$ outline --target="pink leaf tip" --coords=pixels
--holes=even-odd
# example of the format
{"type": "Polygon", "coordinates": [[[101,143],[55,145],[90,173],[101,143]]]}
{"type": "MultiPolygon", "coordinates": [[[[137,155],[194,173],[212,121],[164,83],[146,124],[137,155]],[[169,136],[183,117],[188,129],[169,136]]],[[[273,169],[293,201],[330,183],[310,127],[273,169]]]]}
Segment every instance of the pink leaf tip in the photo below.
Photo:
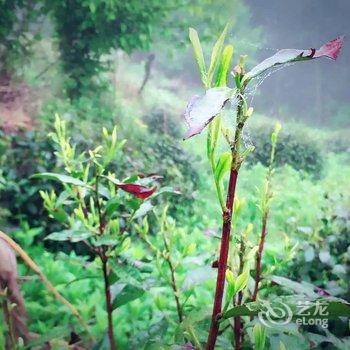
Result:
{"type": "Polygon", "coordinates": [[[334,60],[336,60],[338,57],[340,53],[341,49],[343,45],[345,36],[343,35],[339,37],[328,42],[315,51],[315,53],[313,57],[316,58],[324,56],[328,57],[334,60]]]}

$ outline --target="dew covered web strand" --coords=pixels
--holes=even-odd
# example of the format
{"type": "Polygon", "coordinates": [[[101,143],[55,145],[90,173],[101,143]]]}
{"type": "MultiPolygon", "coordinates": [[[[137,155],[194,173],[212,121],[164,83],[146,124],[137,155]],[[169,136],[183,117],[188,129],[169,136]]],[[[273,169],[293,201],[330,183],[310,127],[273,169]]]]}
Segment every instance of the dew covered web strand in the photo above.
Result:
{"type": "Polygon", "coordinates": [[[249,105],[251,105],[252,104],[258,88],[265,80],[267,78],[273,74],[283,69],[293,65],[296,63],[292,62],[291,63],[287,63],[274,67],[263,73],[257,77],[254,78],[249,84],[245,91],[244,96],[246,99],[249,105]]]}
{"type": "MultiPolygon", "coordinates": [[[[274,67],[263,73],[259,76],[253,79],[248,86],[244,94],[244,98],[245,97],[249,106],[253,105],[253,101],[259,87],[265,80],[267,78],[278,71],[282,69],[290,66],[296,64],[292,62],[285,64],[275,67],[274,67]]],[[[250,128],[247,124],[243,131],[242,135],[242,139],[245,149],[251,146],[255,146],[250,134],[250,128]]],[[[238,96],[236,95],[231,101],[231,108],[236,110],[238,103],[238,96]]]]}

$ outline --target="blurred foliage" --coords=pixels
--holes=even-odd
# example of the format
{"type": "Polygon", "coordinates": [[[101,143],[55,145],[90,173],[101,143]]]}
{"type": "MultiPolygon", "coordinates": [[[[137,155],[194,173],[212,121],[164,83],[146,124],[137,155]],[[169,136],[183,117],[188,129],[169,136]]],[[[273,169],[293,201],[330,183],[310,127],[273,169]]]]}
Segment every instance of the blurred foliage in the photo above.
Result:
{"type": "MultiPolygon", "coordinates": [[[[322,152],[325,152],[320,145],[312,139],[310,132],[304,129],[295,127],[291,129],[287,128],[282,129],[279,142],[276,148],[276,165],[279,166],[288,164],[297,170],[311,174],[316,178],[321,177],[324,165],[322,152]]],[[[249,139],[251,139],[255,149],[248,158],[248,163],[252,164],[258,162],[262,163],[263,165],[267,166],[269,161],[269,153],[271,149],[271,145],[269,141],[269,135],[271,134],[272,128],[267,125],[263,125],[257,128],[252,128],[249,132],[249,139]]]]}
{"type": "Polygon", "coordinates": [[[177,218],[186,217],[186,215],[193,214],[193,202],[196,197],[196,193],[200,186],[200,176],[198,168],[199,164],[195,157],[188,152],[184,150],[181,144],[181,136],[179,128],[175,122],[173,117],[164,111],[155,111],[153,114],[143,117],[148,126],[149,136],[142,144],[143,164],[145,169],[150,172],[155,172],[164,177],[162,183],[165,185],[170,185],[178,189],[182,194],[171,199],[171,210],[177,218]]]}
{"type": "Polygon", "coordinates": [[[6,214],[8,223],[12,225],[18,225],[23,221],[28,222],[31,228],[41,226],[45,229],[50,229],[50,222],[46,221],[43,209],[42,199],[39,194],[38,190],[43,188],[52,189],[52,185],[47,182],[45,182],[38,186],[37,181],[29,178],[35,173],[48,171],[55,168],[56,162],[53,153],[53,147],[47,139],[46,133],[39,131],[24,131],[23,133],[6,135],[0,129],[0,164],[2,180],[0,188],[0,205],[2,209],[2,214],[1,221],[6,214]]]}
{"type": "MultiPolygon", "coordinates": [[[[125,2],[116,0],[108,1],[86,0],[82,1],[50,1],[46,4],[51,11],[54,19],[59,48],[61,55],[63,70],[66,77],[66,89],[69,97],[73,99],[81,96],[84,88],[91,88],[94,82],[92,78],[102,71],[104,66],[100,59],[103,54],[108,54],[110,50],[120,48],[129,53],[136,48],[143,49],[147,48],[151,39],[151,34],[167,13],[169,7],[178,5],[168,1],[151,0],[146,3],[138,1],[125,2]]],[[[95,92],[97,87],[95,83],[95,92]]]]}
{"type": "Polygon", "coordinates": [[[37,22],[38,18],[42,13],[42,8],[40,3],[35,4],[34,2],[22,0],[0,0],[0,7],[1,8],[0,15],[0,78],[5,74],[14,73],[17,67],[28,61],[31,48],[34,41],[38,39],[38,32],[33,28],[33,24],[37,22]]]}
{"type": "Polygon", "coordinates": [[[299,236],[302,240],[302,251],[296,260],[291,264],[290,269],[296,279],[301,280],[309,281],[316,284],[319,288],[324,289],[333,296],[341,297],[349,300],[350,261],[349,257],[350,245],[350,227],[349,222],[350,214],[349,209],[344,202],[344,195],[340,193],[325,193],[321,207],[321,211],[318,218],[318,226],[314,227],[306,226],[296,227],[299,236]]]}

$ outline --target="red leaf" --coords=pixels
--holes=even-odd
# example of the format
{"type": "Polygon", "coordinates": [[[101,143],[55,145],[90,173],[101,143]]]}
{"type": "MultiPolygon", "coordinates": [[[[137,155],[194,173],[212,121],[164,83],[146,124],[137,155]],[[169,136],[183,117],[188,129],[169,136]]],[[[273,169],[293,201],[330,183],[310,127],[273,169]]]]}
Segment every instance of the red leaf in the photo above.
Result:
{"type": "Polygon", "coordinates": [[[149,197],[155,192],[156,188],[155,186],[151,188],[148,188],[144,186],[136,184],[128,183],[119,183],[121,184],[117,184],[118,187],[127,192],[130,193],[136,197],[140,199],[146,199],[149,197]]]}

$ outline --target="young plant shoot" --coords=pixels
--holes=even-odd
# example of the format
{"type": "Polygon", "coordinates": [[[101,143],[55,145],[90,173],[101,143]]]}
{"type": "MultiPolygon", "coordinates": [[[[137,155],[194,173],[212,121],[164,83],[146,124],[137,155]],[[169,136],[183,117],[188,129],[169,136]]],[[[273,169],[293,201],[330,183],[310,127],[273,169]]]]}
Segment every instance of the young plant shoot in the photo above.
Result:
{"type": "Polygon", "coordinates": [[[274,171],[274,162],[277,142],[279,133],[281,129],[281,124],[277,123],[273,132],[271,136],[271,149],[269,165],[263,189],[262,190],[260,210],[262,215],[261,232],[258,248],[256,256],[255,277],[255,282],[254,289],[252,297],[252,301],[255,301],[257,298],[259,289],[259,285],[262,277],[261,275],[262,271],[262,258],[264,249],[265,241],[268,230],[267,224],[269,216],[270,208],[270,203],[273,197],[272,184],[271,184],[274,171]]]}
{"type": "Polygon", "coordinates": [[[117,345],[114,332],[113,311],[125,303],[138,298],[144,293],[144,289],[138,285],[130,284],[121,284],[118,267],[122,254],[130,246],[130,226],[134,220],[143,216],[153,207],[151,200],[163,191],[157,191],[157,186],[153,183],[159,176],[144,177],[132,176],[120,181],[108,165],[117,157],[126,140],[118,141],[116,128],[110,133],[104,128],[102,134],[102,144],[91,150],[78,154],[76,146],[72,145],[66,131],[66,123],[57,116],[55,123],[55,132],[50,135],[57,148],[56,156],[64,169],[64,173],[40,173],[32,177],[50,179],[60,182],[64,188],[58,196],[55,192],[41,192],[45,207],[51,217],[67,227],[64,231],[51,233],[46,239],[60,241],[79,242],[87,247],[91,255],[99,259],[104,283],[106,308],[108,323],[108,337],[111,350],[115,350],[117,345]],[[119,293],[123,298],[118,298],[119,293]]]}
{"type": "MultiPolygon", "coordinates": [[[[233,81],[233,86],[230,86],[229,75],[233,53],[233,46],[224,44],[229,27],[227,25],[212,49],[210,64],[207,68],[198,34],[193,28],[189,29],[189,35],[205,92],[204,96],[194,96],[188,104],[185,113],[185,120],[188,126],[184,139],[192,137],[200,133],[208,126],[207,146],[207,152],[209,163],[213,173],[218,200],[222,213],[222,229],[215,294],[211,321],[206,348],[210,350],[214,350],[219,331],[219,326],[222,315],[222,304],[230,243],[231,228],[237,180],[240,168],[246,157],[253,151],[253,147],[245,148],[242,143],[242,135],[247,119],[252,116],[253,110],[249,103],[246,91],[248,86],[256,79],[273,68],[295,62],[309,61],[317,58],[326,57],[335,60],[339,55],[343,42],[343,36],[324,44],[320,49],[310,49],[304,50],[290,49],[278,51],[275,55],[263,61],[252,69],[247,71],[246,68],[245,57],[241,56],[232,73],[233,81]],[[235,112],[229,126],[222,126],[220,115],[225,106],[230,104],[235,112]],[[227,143],[228,150],[221,154],[217,154],[217,146],[221,136],[227,143]],[[229,173],[228,185],[224,186],[226,173],[229,173]]],[[[240,344],[236,345],[236,349],[240,349],[240,344]]]]}

